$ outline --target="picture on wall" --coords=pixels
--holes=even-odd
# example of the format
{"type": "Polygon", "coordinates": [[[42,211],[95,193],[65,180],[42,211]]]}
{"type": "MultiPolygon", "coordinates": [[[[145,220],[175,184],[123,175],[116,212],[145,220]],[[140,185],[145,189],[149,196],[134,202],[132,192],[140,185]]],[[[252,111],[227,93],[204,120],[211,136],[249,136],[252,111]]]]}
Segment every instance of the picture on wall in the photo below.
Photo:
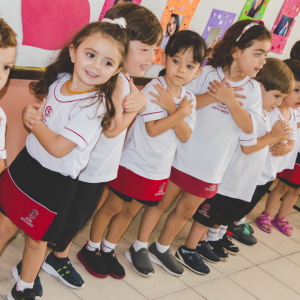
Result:
{"type": "Polygon", "coordinates": [[[247,0],[245,4],[241,15],[240,20],[247,19],[251,19],[260,20],[262,19],[266,9],[268,5],[270,0],[247,0]]]}
{"type": "Polygon", "coordinates": [[[274,34],[276,34],[282,36],[286,36],[290,28],[290,27],[294,20],[294,18],[283,15],[282,15],[281,19],[275,30],[274,29],[274,34]]]}

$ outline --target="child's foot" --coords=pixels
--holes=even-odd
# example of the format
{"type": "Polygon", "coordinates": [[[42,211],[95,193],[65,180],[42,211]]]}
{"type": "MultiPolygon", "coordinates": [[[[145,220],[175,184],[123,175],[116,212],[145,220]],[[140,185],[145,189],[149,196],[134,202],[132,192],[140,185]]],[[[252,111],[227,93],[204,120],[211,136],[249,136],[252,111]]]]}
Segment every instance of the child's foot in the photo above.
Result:
{"type": "Polygon", "coordinates": [[[202,245],[198,244],[196,249],[200,256],[204,259],[212,263],[216,263],[221,261],[220,257],[213,251],[206,241],[205,241],[201,244],[202,245]]]}
{"type": "Polygon", "coordinates": [[[214,252],[220,257],[221,261],[226,262],[228,259],[229,258],[227,253],[226,252],[223,248],[220,242],[220,240],[216,241],[208,241],[208,243],[214,252]]]}
{"type": "Polygon", "coordinates": [[[125,250],[125,256],[130,263],[131,263],[133,268],[136,272],[142,276],[147,277],[151,277],[154,273],[154,269],[150,260],[149,256],[148,251],[146,248],[142,248],[138,251],[135,251],[135,250],[132,244],[129,250],[125,250]]]}
{"type": "Polygon", "coordinates": [[[104,278],[108,277],[108,270],[105,263],[103,258],[99,249],[94,250],[96,251],[88,251],[85,244],[82,249],[78,252],[77,257],[79,260],[84,266],[89,273],[95,277],[104,278]]]}
{"type": "Polygon", "coordinates": [[[113,250],[110,252],[106,253],[101,250],[101,254],[104,260],[106,266],[108,270],[109,275],[116,279],[122,279],[126,276],[125,271],[123,267],[119,262],[113,250]]]}
{"type": "Polygon", "coordinates": [[[240,251],[238,247],[233,243],[232,244],[232,240],[226,233],[220,241],[221,245],[223,248],[227,253],[235,256],[239,254],[240,251]]]}
{"type": "Polygon", "coordinates": [[[209,267],[205,264],[197,251],[191,252],[185,251],[182,246],[180,246],[175,255],[175,257],[178,261],[189,269],[196,273],[200,275],[205,275],[209,273],[210,273],[210,271],[209,267]]]}
{"type": "Polygon", "coordinates": [[[252,235],[254,232],[254,230],[251,225],[246,222],[245,221],[245,226],[250,232],[252,235]]]}
{"type": "Polygon", "coordinates": [[[233,223],[234,224],[229,225],[227,229],[227,234],[232,237],[247,245],[253,245],[257,243],[257,240],[253,235],[250,230],[250,226],[248,230],[246,223],[244,224],[237,225],[233,223]]]}
{"type": "Polygon", "coordinates": [[[276,215],[272,221],[272,225],[276,227],[279,231],[288,236],[291,236],[293,228],[290,226],[287,218],[278,218],[278,217],[277,213],[276,215]]]}
{"type": "Polygon", "coordinates": [[[49,274],[57,278],[63,283],[67,286],[74,289],[78,289],[84,287],[84,282],[82,278],[79,273],[77,273],[68,257],[66,258],[59,258],[54,255],[52,251],[45,260],[42,266],[42,269],[49,274]]]}
{"type": "Polygon", "coordinates": [[[257,224],[259,228],[263,231],[268,232],[266,233],[271,233],[272,231],[271,218],[269,215],[264,214],[264,212],[260,214],[256,219],[257,224]]]}
{"type": "Polygon", "coordinates": [[[35,300],[35,295],[36,297],[35,291],[32,289],[25,289],[23,292],[19,291],[16,290],[16,283],[15,285],[11,291],[7,296],[7,299],[10,300],[35,300]]]}
{"type": "MultiPolygon", "coordinates": [[[[33,289],[35,292],[35,299],[39,299],[41,298],[43,294],[43,290],[40,279],[39,275],[37,275],[36,280],[35,278],[33,289]]],[[[22,264],[22,262],[21,260],[12,270],[12,274],[15,280],[18,281],[19,276],[20,276],[22,264]]]]}
{"type": "Polygon", "coordinates": [[[180,263],[175,259],[171,252],[170,247],[167,251],[163,253],[159,252],[156,246],[156,242],[155,242],[150,245],[149,250],[149,254],[151,262],[158,264],[170,274],[176,276],[180,276],[184,274],[184,270],[180,263]]]}

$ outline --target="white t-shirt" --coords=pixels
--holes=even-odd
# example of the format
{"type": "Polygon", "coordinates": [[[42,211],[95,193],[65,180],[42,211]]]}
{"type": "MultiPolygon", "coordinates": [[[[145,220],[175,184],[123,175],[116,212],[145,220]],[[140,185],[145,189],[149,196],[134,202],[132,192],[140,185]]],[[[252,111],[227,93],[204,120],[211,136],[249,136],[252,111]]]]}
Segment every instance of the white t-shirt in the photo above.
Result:
{"type": "Polygon", "coordinates": [[[29,154],[35,159],[44,167],[52,171],[76,178],[79,174],[81,170],[85,168],[89,160],[90,154],[96,143],[102,131],[100,115],[106,112],[104,103],[100,104],[89,105],[96,102],[95,92],[84,94],[79,94],[68,96],[62,95],[60,91],[63,84],[70,78],[71,74],[66,74],[60,77],[60,79],[53,83],[49,88],[46,105],[44,109],[44,119],[43,121],[46,126],[57,134],[65,137],[78,145],[75,149],[65,156],[61,158],[57,158],[48,153],[41,145],[35,136],[31,133],[27,138],[26,145],[29,154]]]}
{"type": "MultiPolygon", "coordinates": [[[[173,163],[173,167],[187,174],[205,182],[217,184],[221,182],[224,173],[233,154],[237,144],[239,135],[241,130],[236,124],[226,106],[216,102],[196,111],[196,125],[191,137],[188,142],[184,143],[179,142],[173,163]]],[[[251,116],[254,132],[261,118],[262,110],[262,103],[260,85],[255,81],[246,76],[244,79],[238,82],[229,82],[234,87],[242,87],[245,89],[239,93],[247,96],[247,99],[238,99],[245,104],[243,107],[251,116]]],[[[209,82],[215,80],[221,81],[224,77],[224,73],[220,67],[216,69],[210,66],[206,66],[197,78],[187,85],[186,88],[196,94],[202,94],[208,91],[209,82]]]]}
{"type": "MultiPolygon", "coordinates": [[[[79,176],[79,180],[84,182],[91,183],[95,183],[106,182],[116,179],[118,170],[127,129],[114,138],[108,138],[102,133],[94,149],[91,154],[87,167],[81,172],[79,176]]],[[[124,94],[123,101],[128,94],[130,94],[130,89],[129,82],[130,78],[122,73],[119,73],[119,75],[124,81],[124,94]]]]}
{"type": "MultiPolygon", "coordinates": [[[[273,181],[276,177],[277,173],[282,171],[292,164],[292,170],[294,167],[296,156],[288,155],[293,152],[291,152],[285,155],[278,157],[272,156],[272,152],[268,152],[263,169],[258,181],[257,185],[263,185],[270,181],[273,181]]],[[[272,112],[268,113],[270,120],[271,129],[277,120],[285,120],[277,106],[272,112]]],[[[289,121],[289,126],[293,128],[290,140],[295,140],[297,133],[297,127],[296,118],[293,109],[290,108],[291,116],[289,121]]],[[[287,143],[287,141],[284,142],[287,143]]]]}
{"type": "Polygon", "coordinates": [[[1,159],[5,159],[7,158],[6,154],[5,143],[5,136],[6,128],[7,118],[2,108],[0,106],[0,116],[2,119],[0,129],[0,157],[1,159]]]}
{"type": "Polygon", "coordinates": [[[263,115],[256,131],[251,134],[247,134],[241,131],[239,139],[239,143],[234,153],[224,174],[222,181],[218,187],[218,194],[219,194],[233,198],[243,200],[247,202],[251,202],[251,199],[257,185],[258,178],[261,173],[269,150],[268,146],[260,150],[249,155],[245,155],[242,151],[241,146],[251,146],[257,144],[257,139],[266,135],[270,130],[270,124],[267,113],[265,117],[263,115]]]}
{"type": "MultiPolygon", "coordinates": [[[[153,80],[142,89],[142,92],[147,96],[148,102],[146,110],[142,113],[137,115],[136,119],[129,131],[124,147],[121,159],[120,165],[145,178],[153,180],[159,180],[169,178],[173,158],[175,154],[178,139],[173,129],[167,131],[156,137],[150,137],[147,132],[145,123],[150,121],[157,120],[167,117],[168,113],[158,105],[149,101],[154,98],[152,97],[149,92],[158,93],[154,86],[156,84],[161,84],[166,90],[167,86],[162,76],[153,80]]],[[[180,98],[174,98],[174,102],[178,106],[181,100],[186,96],[187,96],[188,101],[193,100],[193,113],[183,119],[193,131],[194,130],[196,113],[195,114],[196,101],[195,96],[184,88],[182,86],[180,98]]]]}

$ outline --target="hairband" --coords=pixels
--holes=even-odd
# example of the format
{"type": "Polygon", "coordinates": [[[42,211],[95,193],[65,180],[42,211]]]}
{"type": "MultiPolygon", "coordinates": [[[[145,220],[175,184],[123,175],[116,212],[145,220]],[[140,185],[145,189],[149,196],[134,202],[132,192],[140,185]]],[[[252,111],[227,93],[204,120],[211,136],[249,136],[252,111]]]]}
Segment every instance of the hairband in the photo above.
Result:
{"type": "Polygon", "coordinates": [[[122,16],[121,18],[117,18],[113,20],[106,18],[102,19],[102,22],[107,22],[113,24],[119,25],[121,28],[125,29],[127,24],[125,19],[122,16]]]}
{"type": "Polygon", "coordinates": [[[252,27],[258,25],[264,25],[264,22],[260,20],[256,20],[252,22],[245,27],[240,35],[236,40],[236,42],[238,42],[245,32],[251,28],[252,27]]]}

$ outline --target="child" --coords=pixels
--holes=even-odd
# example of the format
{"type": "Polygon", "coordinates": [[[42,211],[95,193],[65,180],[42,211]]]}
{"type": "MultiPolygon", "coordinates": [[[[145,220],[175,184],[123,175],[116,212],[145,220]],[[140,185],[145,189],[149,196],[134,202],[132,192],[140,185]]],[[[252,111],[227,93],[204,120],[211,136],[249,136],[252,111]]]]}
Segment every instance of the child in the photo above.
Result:
{"type": "Polygon", "coordinates": [[[55,62],[48,67],[43,80],[30,84],[30,90],[37,97],[47,95],[47,102],[44,111],[45,118],[41,124],[33,126],[32,133],[28,136],[25,147],[0,179],[0,187],[8,191],[0,197],[0,227],[7,226],[11,230],[2,239],[8,239],[18,226],[26,233],[25,240],[25,248],[22,263],[21,273],[16,285],[8,295],[8,299],[34,299],[36,295],[33,289],[33,284],[43,260],[46,251],[47,241],[53,242],[59,239],[76,191],[77,177],[82,169],[86,167],[91,151],[95,146],[102,130],[108,128],[115,113],[114,106],[111,99],[123,61],[128,52],[129,40],[124,30],[126,23],[124,19],[117,20],[112,24],[105,22],[97,22],[89,24],[77,33],[71,42],[63,48],[55,62]]]}
{"type": "MultiPolygon", "coordinates": [[[[177,150],[172,166],[171,174],[165,194],[159,205],[154,208],[147,208],[139,231],[138,240],[142,242],[147,242],[152,232],[164,211],[177,197],[183,188],[184,191],[176,207],[168,217],[163,230],[158,240],[151,245],[149,249],[151,260],[160,265],[171,274],[183,272],[181,267],[172,255],[169,247],[176,236],[206,198],[211,198],[216,194],[218,184],[221,180],[224,172],[235,149],[237,143],[240,130],[249,133],[256,129],[261,113],[261,95],[259,85],[250,78],[255,76],[265,63],[265,54],[269,51],[271,37],[270,32],[263,26],[248,20],[236,22],[225,34],[223,40],[216,44],[212,58],[197,79],[193,81],[186,87],[197,94],[197,103],[207,99],[208,95],[199,95],[211,90],[209,94],[221,103],[212,103],[201,109],[197,110],[197,119],[195,129],[189,141],[185,143],[178,143],[177,150]],[[235,98],[232,87],[244,87],[243,95],[247,95],[247,99],[242,101],[244,105],[243,108],[235,98]],[[222,83],[214,83],[213,80],[222,80],[222,83]],[[228,77],[230,82],[225,86],[228,77]]],[[[198,273],[203,274],[209,273],[209,269],[203,262],[195,249],[200,237],[196,236],[194,245],[179,248],[176,254],[176,259],[198,273]]]]}
{"type": "Polygon", "coordinates": [[[293,59],[300,60],[300,40],[296,42],[293,46],[290,53],[290,58],[293,59]]]}
{"type": "MultiPolygon", "coordinates": [[[[105,204],[98,210],[97,217],[102,216],[98,221],[95,217],[92,226],[98,225],[91,232],[91,237],[88,245],[83,247],[78,256],[89,272],[96,276],[99,269],[92,245],[98,248],[107,225],[111,218],[115,215],[111,223],[106,237],[103,242],[101,252],[105,260],[114,250],[118,241],[126,230],[135,214],[139,211],[143,204],[154,206],[158,204],[164,193],[170,172],[172,160],[176,149],[177,139],[184,141],[188,140],[194,127],[195,116],[193,112],[193,95],[182,86],[200,73],[200,66],[204,56],[204,42],[197,33],[188,31],[176,33],[172,36],[166,50],[166,75],[150,82],[142,91],[147,95],[148,101],[147,109],[137,116],[136,120],[130,130],[123,150],[117,179],[109,183],[110,192],[105,204]],[[156,92],[156,88],[163,96],[159,102],[164,108],[157,105],[157,101],[149,101],[156,92]],[[108,222],[102,223],[103,217],[108,222]]],[[[135,258],[131,247],[130,252],[125,253],[127,258],[134,260],[135,258]]],[[[121,270],[121,266],[115,259],[115,263],[121,270]]],[[[136,249],[138,256],[143,252],[136,249]]]]}
{"type": "Polygon", "coordinates": [[[284,121],[277,121],[271,130],[269,113],[273,111],[276,107],[280,105],[283,98],[292,91],[293,85],[293,74],[285,63],[277,59],[269,58],[263,68],[256,77],[261,89],[262,97],[262,115],[257,129],[251,134],[240,133],[239,142],[235,151],[224,174],[222,181],[218,187],[218,193],[212,198],[208,199],[201,204],[194,216],[194,220],[200,224],[208,230],[207,241],[214,254],[209,251],[203,239],[197,244],[197,251],[202,257],[211,262],[216,262],[213,255],[216,254],[223,261],[227,261],[228,253],[236,256],[239,252],[238,247],[234,246],[228,238],[226,234],[227,225],[237,220],[235,215],[247,207],[254,193],[258,179],[263,167],[269,151],[269,145],[273,144],[286,135],[290,126],[284,121]]]}

